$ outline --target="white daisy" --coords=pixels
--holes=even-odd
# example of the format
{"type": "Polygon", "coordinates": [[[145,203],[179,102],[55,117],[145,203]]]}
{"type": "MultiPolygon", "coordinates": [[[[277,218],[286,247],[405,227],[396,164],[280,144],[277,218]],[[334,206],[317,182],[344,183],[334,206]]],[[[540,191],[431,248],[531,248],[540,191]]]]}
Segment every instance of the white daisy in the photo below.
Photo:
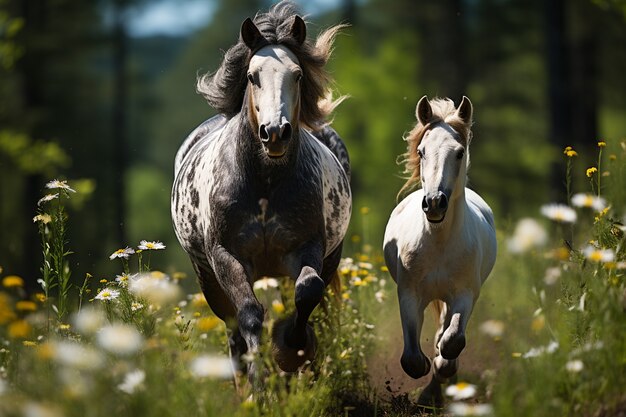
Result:
{"type": "Polygon", "coordinates": [[[385,294],[381,289],[374,294],[374,296],[377,302],[382,303],[384,302],[385,298],[385,294]]]}
{"type": "Polygon", "coordinates": [[[596,211],[599,212],[605,209],[607,205],[605,199],[601,197],[595,195],[584,193],[578,193],[573,195],[571,201],[573,206],[581,208],[591,208],[596,211]]]}
{"type": "Polygon", "coordinates": [[[574,209],[566,205],[553,203],[551,204],[543,205],[541,208],[541,214],[550,219],[551,220],[561,223],[574,223],[577,219],[577,215],[574,209]]]}
{"type": "Polygon", "coordinates": [[[51,189],[62,189],[74,193],[77,192],[70,187],[69,186],[65,180],[61,181],[56,179],[51,181],[46,184],[46,188],[51,189]]]}
{"type": "Polygon", "coordinates": [[[104,359],[100,352],[97,351],[74,342],[60,341],[49,343],[52,358],[61,365],[83,370],[96,370],[100,368],[104,365],[104,359]]]}
{"type": "Polygon", "coordinates": [[[128,394],[133,394],[134,392],[142,387],[145,380],[145,371],[137,369],[126,374],[122,383],[117,386],[118,389],[128,394]]]}
{"type": "Polygon", "coordinates": [[[267,290],[270,288],[277,288],[279,284],[277,280],[273,278],[268,278],[266,277],[255,281],[253,286],[254,290],[267,290]]]}
{"type": "Polygon", "coordinates": [[[551,268],[547,268],[544,277],[544,283],[549,286],[551,286],[555,284],[559,279],[562,273],[561,268],[557,267],[549,267],[551,268]]]}
{"type": "Polygon", "coordinates": [[[134,249],[133,249],[129,247],[125,247],[127,248],[119,249],[112,254],[110,256],[110,260],[112,260],[116,258],[121,258],[128,259],[131,255],[135,253],[134,249]]]}
{"type": "Polygon", "coordinates": [[[531,218],[522,218],[517,224],[512,237],[508,240],[507,245],[509,252],[514,253],[522,253],[536,247],[540,247],[546,244],[548,236],[545,230],[539,222],[531,218]]]}
{"type": "Polygon", "coordinates": [[[129,291],[138,297],[146,300],[153,304],[160,306],[176,303],[181,297],[181,291],[179,286],[171,282],[165,274],[161,275],[157,275],[150,273],[144,273],[131,280],[129,284],[129,291]]]}
{"type": "Polygon", "coordinates": [[[559,345],[557,341],[551,341],[547,346],[543,346],[532,348],[527,352],[523,356],[525,359],[532,358],[540,356],[546,354],[550,354],[554,353],[558,349],[559,345]]]}
{"type": "Polygon", "coordinates": [[[140,310],[144,308],[144,305],[138,302],[132,302],[131,307],[131,311],[135,312],[140,310]]]}
{"type": "Polygon", "coordinates": [[[104,324],[106,320],[105,316],[101,310],[93,307],[85,307],[78,312],[74,313],[71,319],[74,328],[79,332],[85,335],[95,334],[104,324]]]}
{"type": "Polygon", "coordinates": [[[110,301],[115,299],[119,297],[120,293],[120,291],[111,289],[110,288],[106,288],[102,290],[95,296],[95,300],[96,299],[104,301],[110,301]]]}
{"type": "Polygon", "coordinates": [[[53,194],[48,194],[43,197],[38,201],[37,205],[40,206],[42,203],[50,201],[59,197],[59,194],[57,193],[53,194]]]}
{"type": "Polygon", "coordinates": [[[454,384],[447,387],[445,393],[456,401],[470,398],[476,395],[477,390],[475,385],[463,382],[458,383],[454,384]]]}
{"type": "Polygon", "coordinates": [[[99,346],[111,353],[121,355],[130,355],[136,353],[143,345],[143,336],[132,326],[124,324],[112,324],[105,327],[101,328],[97,335],[96,339],[99,346]]]}
{"type": "Polygon", "coordinates": [[[124,287],[124,288],[128,287],[128,285],[129,281],[135,278],[137,274],[130,275],[126,273],[121,274],[123,275],[116,275],[115,281],[117,282],[120,287],[124,287]]]}
{"type": "Polygon", "coordinates": [[[448,412],[455,416],[487,416],[493,414],[493,407],[489,404],[469,404],[461,402],[453,402],[448,407],[448,412]]]}
{"type": "Polygon", "coordinates": [[[480,330],[487,335],[491,337],[501,337],[504,332],[505,326],[503,321],[491,319],[487,320],[480,325],[480,330]]]}
{"type": "Polygon", "coordinates": [[[138,249],[143,250],[161,250],[166,248],[166,247],[162,242],[158,241],[151,241],[141,240],[140,245],[139,243],[138,249]]]}
{"type": "Polygon", "coordinates": [[[212,378],[218,378],[225,379],[233,376],[234,368],[234,364],[229,358],[225,357],[205,354],[206,355],[201,355],[192,360],[189,366],[190,371],[193,376],[197,378],[203,378],[207,377],[212,378]]]}
{"type": "Polygon", "coordinates": [[[585,258],[593,262],[598,262],[602,263],[613,262],[615,255],[614,251],[611,249],[599,249],[591,245],[589,245],[582,250],[583,254],[585,258]]]}
{"type": "Polygon", "coordinates": [[[572,361],[568,361],[565,365],[565,368],[568,372],[573,373],[577,373],[582,371],[584,367],[584,363],[580,360],[570,360],[572,361]]]}

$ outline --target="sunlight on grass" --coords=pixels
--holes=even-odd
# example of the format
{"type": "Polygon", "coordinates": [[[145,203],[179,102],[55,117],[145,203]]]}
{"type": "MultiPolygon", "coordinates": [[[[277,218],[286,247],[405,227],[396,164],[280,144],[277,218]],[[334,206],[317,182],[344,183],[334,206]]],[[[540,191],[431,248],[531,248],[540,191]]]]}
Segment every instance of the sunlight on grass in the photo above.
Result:
{"type": "MultiPolygon", "coordinates": [[[[293,281],[269,278],[256,282],[254,292],[266,308],[264,347],[257,357],[247,357],[264,369],[263,390],[254,393],[242,368],[238,370],[229,356],[226,327],[211,311],[201,293],[186,293],[180,283],[184,276],[151,270],[151,259],[167,248],[162,242],[143,240],[135,247],[127,246],[111,252],[111,262],[118,262],[119,273],[109,277],[88,274],[78,286],[70,277],[66,205],[73,191],[66,181],[51,181],[48,188],[55,192],[42,197],[34,220],[41,235],[43,259],[38,294],[26,294],[24,277],[8,274],[0,276],[0,415],[91,416],[127,415],[262,416],[397,416],[420,415],[414,403],[420,390],[411,386],[385,394],[373,381],[402,376],[398,359],[391,356],[401,340],[395,288],[376,245],[368,241],[368,207],[359,209],[355,219],[364,229],[350,238],[351,253],[340,262],[340,293],[331,291],[311,319],[318,336],[318,354],[295,374],[282,373],[270,358],[269,335],[273,324],[293,308],[293,281]]],[[[431,410],[437,415],[551,416],[558,415],[591,415],[601,407],[623,407],[622,387],[626,373],[626,293],[624,275],[626,271],[623,180],[626,164],[626,144],[615,146],[599,147],[596,171],[590,173],[589,183],[577,184],[572,181],[572,171],[587,172],[576,151],[566,148],[568,204],[552,203],[511,227],[511,234],[501,229],[497,232],[502,249],[491,279],[486,284],[467,332],[471,340],[461,358],[464,362],[458,383],[447,385],[448,404],[445,410],[431,410]],[[602,159],[601,151],[609,152],[608,162],[602,159]]]]}

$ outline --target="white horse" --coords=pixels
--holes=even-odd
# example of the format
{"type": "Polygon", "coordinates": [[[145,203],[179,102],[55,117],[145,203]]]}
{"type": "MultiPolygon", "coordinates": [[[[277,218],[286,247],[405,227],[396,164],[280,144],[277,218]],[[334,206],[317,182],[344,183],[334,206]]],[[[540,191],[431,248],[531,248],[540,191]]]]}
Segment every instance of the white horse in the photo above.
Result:
{"type": "Polygon", "coordinates": [[[417,124],[407,139],[409,151],[405,154],[406,168],[412,175],[401,191],[421,181],[422,188],[412,193],[399,203],[392,213],[384,236],[384,255],[387,266],[397,286],[404,340],[404,348],[400,363],[407,374],[416,379],[429,373],[431,365],[419,346],[425,308],[434,301],[440,316],[440,327],[436,334],[433,378],[418,400],[419,404],[442,406],[441,383],[456,374],[459,355],[465,346],[465,329],[482,285],[492,270],[496,257],[496,241],[493,215],[491,209],[479,195],[466,187],[473,108],[470,100],[464,96],[457,110],[450,99],[435,99],[431,101],[425,96],[420,99],[416,108],[417,124]]]}

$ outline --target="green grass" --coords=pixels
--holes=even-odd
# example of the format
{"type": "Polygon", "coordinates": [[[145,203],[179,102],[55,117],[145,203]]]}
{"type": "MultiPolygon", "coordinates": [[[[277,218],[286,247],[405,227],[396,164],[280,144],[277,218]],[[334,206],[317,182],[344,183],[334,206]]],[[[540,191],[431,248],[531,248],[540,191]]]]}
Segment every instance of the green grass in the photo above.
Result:
{"type": "MultiPolygon", "coordinates": [[[[384,267],[375,242],[355,241],[350,244],[358,249],[341,265],[342,293],[328,296],[324,308],[318,308],[312,319],[319,340],[316,358],[295,375],[280,373],[269,354],[269,333],[274,322],[293,310],[293,284],[286,280],[277,287],[257,290],[258,297],[268,308],[264,332],[264,348],[254,360],[263,368],[263,390],[254,393],[244,374],[229,375],[225,325],[213,315],[199,293],[185,294],[178,275],[169,276],[149,270],[150,257],[158,258],[158,251],[141,251],[120,262],[119,275],[140,273],[141,287],[120,285],[113,276],[100,281],[88,276],[80,287],[70,284],[66,258],[72,243],[64,241],[68,218],[63,215],[63,205],[71,195],[66,192],[59,198],[41,204],[40,214],[52,214],[49,224],[39,220],[44,256],[42,293],[27,299],[20,277],[3,276],[0,294],[0,416],[140,416],[400,416],[419,415],[414,403],[425,380],[414,381],[403,374],[399,364],[402,341],[395,285],[384,267]]],[[[602,408],[607,415],[625,406],[623,388],[626,377],[626,298],[624,278],[624,234],[618,222],[624,214],[624,171],[626,155],[622,147],[605,149],[601,168],[610,175],[571,181],[572,191],[600,192],[610,207],[601,214],[585,208],[577,208],[578,220],[571,226],[539,218],[539,207],[535,219],[548,233],[545,242],[533,240],[518,254],[506,250],[514,231],[498,218],[499,260],[478,301],[468,331],[468,345],[461,357],[459,379],[477,386],[477,394],[465,404],[490,403],[496,416],[591,416],[602,408]],[[600,255],[582,252],[587,245],[611,252],[613,261],[599,260],[600,255]]],[[[421,339],[427,352],[434,333],[434,314],[426,325],[421,339]]],[[[355,213],[356,220],[366,225],[367,208],[355,213]]],[[[576,158],[571,160],[572,171],[584,173],[587,167],[578,166],[576,158]]],[[[449,415],[450,411],[442,410],[434,414],[449,415]]]]}

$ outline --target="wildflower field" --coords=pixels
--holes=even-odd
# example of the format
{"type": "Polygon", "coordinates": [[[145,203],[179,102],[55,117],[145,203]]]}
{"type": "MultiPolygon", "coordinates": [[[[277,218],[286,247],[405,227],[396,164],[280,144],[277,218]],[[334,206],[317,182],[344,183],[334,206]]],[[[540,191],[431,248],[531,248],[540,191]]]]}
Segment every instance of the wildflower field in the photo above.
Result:
{"type": "MultiPolygon", "coordinates": [[[[67,229],[73,227],[64,206],[74,193],[70,182],[50,181],[33,220],[40,233],[42,246],[40,276],[22,277],[0,273],[0,416],[54,417],[69,416],[342,416],[477,415],[508,416],[622,416],[626,409],[626,363],[625,208],[626,143],[607,145],[599,141],[594,166],[585,166],[577,151],[568,147],[562,152],[568,168],[563,174],[567,201],[547,203],[529,217],[512,222],[497,218],[499,251],[496,267],[485,285],[470,322],[467,347],[462,355],[458,379],[446,387],[447,405],[443,410],[423,409],[414,404],[427,378],[415,381],[404,375],[399,364],[402,342],[395,286],[382,262],[378,242],[365,242],[356,237],[347,243],[340,269],[341,294],[330,294],[312,318],[318,337],[317,357],[294,374],[281,373],[271,359],[268,334],[274,322],[293,309],[293,282],[270,278],[255,283],[256,294],[267,310],[264,350],[244,359],[258,362],[263,370],[263,390],[254,392],[243,373],[230,361],[225,325],[211,313],[197,285],[180,285],[184,277],[175,271],[155,271],[150,264],[168,247],[160,241],[144,241],[112,251],[109,261],[119,264],[119,274],[104,278],[95,270],[78,284],[70,277],[71,242],[67,242],[67,229]],[[37,294],[25,294],[24,279],[36,279],[41,289],[37,294]],[[197,288],[189,294],[185,287],[197,288]]],[[[428,353],[435,330],[434,315],[423,331],[423,345],[428,353]]],[[[354,217],[368,217],[368,209],[363,207],[354,217]]]]}

